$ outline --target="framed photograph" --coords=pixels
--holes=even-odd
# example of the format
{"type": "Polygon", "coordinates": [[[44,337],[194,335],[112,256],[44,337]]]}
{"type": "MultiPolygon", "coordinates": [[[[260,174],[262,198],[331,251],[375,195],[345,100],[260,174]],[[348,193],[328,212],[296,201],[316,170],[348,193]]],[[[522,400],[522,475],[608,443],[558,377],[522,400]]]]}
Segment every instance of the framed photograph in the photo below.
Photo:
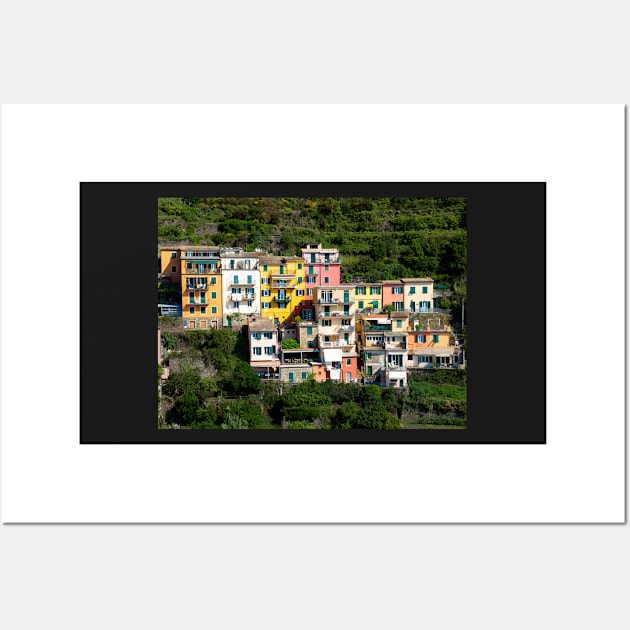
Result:
{"type": "Polygon", "coordinates": [[[3,306],[2,520],[12,523],[616,523],[625,521],[624,307],[624,105],[232,105],[8,105],[2,107],[2,214],[3,306]],[[339,257],[339,280],[306,281],[339,257]],[[212,276],[221,280],[220,312],[212,313],[212,276]],[[611,332],[599,346],[603,322],[611,332]],[[219,273],[206,273],[214,258],[219,273]]]}
{"type": "Polygon", "coordinates": [[[545,183],[229,183],[85,183],[81,184],[82,314],[90,323],[82,326],[81,443],[545,443],[545,183]],[[106,330],[125,348],[124,361],[116,365],[116,398],[101,401],[100,358],[91,341],[94,331],[106,330]],[[99,253],[115,240],[124,251],[133,251],[130,282],[107,283],[113,271],[99,253]],[[100,307],[103,286],[108,286],[109,303],[132,305],[133,326],[100,307]],[[116,422],[121,399],[134,408],[125,407],[125,421],[116,422]],[[532,360],[518,359],[524,337],[532,360]],[[96,219],[107,212],[112,230],[96,219]],[[120,223],[125,224],[125,243],[117,232],[120,223]]]}

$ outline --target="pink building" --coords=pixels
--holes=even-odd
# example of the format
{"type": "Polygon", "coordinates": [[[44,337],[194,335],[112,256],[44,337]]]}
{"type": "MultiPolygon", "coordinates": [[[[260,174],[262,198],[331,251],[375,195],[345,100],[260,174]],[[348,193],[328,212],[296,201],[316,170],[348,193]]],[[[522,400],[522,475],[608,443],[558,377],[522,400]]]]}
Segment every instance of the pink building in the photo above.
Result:
{"type": "Polygon", "coordinates": [[[396,311],[403,311],[405,307],[404,300],[404,284],[399,280],[387,280],[382,283],[383,290],[382,303],[383,307],[390,305],[392,305],[396,311]]]}
{"type": "Polygon", "coordinates": [[[313,319],[314,314],[313,307],[313,298],[315,287],[337,286],[341,283],[340,268],[341,261],[338,249],[332,248],[323,248],[321,243],[307,243],[306,247],[302,248],[302,256],[305,262],[306,293],[301,308],[301,318],[308,320],[313,319]]]}

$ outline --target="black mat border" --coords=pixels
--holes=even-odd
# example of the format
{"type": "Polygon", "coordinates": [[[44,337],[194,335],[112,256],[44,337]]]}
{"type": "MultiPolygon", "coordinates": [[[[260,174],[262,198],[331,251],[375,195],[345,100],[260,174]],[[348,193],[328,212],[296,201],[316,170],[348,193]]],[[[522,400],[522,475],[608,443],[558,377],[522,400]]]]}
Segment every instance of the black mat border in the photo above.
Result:
{"type": "Polygon", "coordinates": [[[81,208],[80,281],[81,294],[80,357],[80,444],[268,444],[423,444],[545,444],[546,438],[546,182],[81,182],[80,187],[81,208]],[[163,196],[216,197],[466,197],[468,201],[468,290],[467,309],[469,370],[468,375],[468,426],[467,430],[339,431],[283,431],[261,430],[172,431],[157,429],[155,281],[157,230],[157,199],[163,196]]]}

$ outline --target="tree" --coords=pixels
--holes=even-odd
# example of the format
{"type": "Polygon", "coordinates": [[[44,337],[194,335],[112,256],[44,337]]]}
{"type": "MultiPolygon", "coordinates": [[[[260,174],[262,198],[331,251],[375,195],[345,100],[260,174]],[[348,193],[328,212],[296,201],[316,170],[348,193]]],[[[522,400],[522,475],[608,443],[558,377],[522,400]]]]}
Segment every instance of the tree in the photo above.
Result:
{"type": "Polygon", "coordinates": [[[198,412],[200,408],[199,402],[195,394],[190,391],[186,391],[178,399],[175,403],[173,411],[174,418],[179,424],[189,425],[198,419],[198,412]]]}
{"type": "Polygon", "coordinates": [[[234,365],[234,368],[230,376],[224,379],[222,385],[225,390],[237,394],[244,394],[255,393],[260,390],[260,379],[255,373],[249,364],[237,359],[234,365]]]}
{"type": "Polygon", "coordinates": [[[300,348],[300,344],[299,343],[296,339],[288,338],[282,341],[282,348],[285,349],[295,349],[300,348]]]}

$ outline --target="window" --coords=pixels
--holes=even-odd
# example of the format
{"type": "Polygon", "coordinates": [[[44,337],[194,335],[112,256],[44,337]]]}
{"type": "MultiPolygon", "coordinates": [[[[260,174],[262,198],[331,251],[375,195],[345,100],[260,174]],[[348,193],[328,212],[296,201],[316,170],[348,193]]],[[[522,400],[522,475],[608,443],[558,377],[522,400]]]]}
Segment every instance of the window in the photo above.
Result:
{"type": "Polygon", "coordinates": [[[216,306],[212,306],[211,309],[211,313],[213,314],[217,314],[217,308],[216,306]]]}
{"type": "Polygon", "coordinates": [[[307,346],[308,348],[312,348],[313,346],[313,340],[308,340],[307,342],[307,346]]]}
{"type": "Polygon", "coordinates": [[[382,342],[382,336],[366,335],[366,342],[371,343],[378,343],[382,342]]]}
{"type": "MultiPolygon", "coordinates": [[[[373,374],[373,369],[371,365],[370,365],[368,366],[367,367],[367,375],[370,376],[373,374]]],[[[367,355],[366,358],[368,358],[367,355]]]]}
{"type": "Polygon", "coordinates": [[[324,267],[325,272],[326,271],[329,271],[329,267],[330,267],[327,263],[324,267]]]}
{"type": "Polygon", "coordinates": [[[426,341],[426,335],[416,335],[416,342],[419,343],[425,343],[426,341]]]}
{"type": "Polygon", "coordinates": [[[253,306],[253,302],[250,300],[248,300],[247,303],[247,307],[251,307],[253,306]]]}
{"type": "Polygon", "coordinates": [[[310,262],[316,262],[316,254],[312,253],[311,254],[311,258],[310,262]]]}
{"type": "Polygon", "coordinates": [[[270,290],[264,289],[266,290],[262,290],[262,296],[266,296],[264,297],[270,296],[270,290]]]}
{"type": "Polygon", "coordinates": [[[363,309],[364,307],[364,301],[359,301],[358,303],[358,307],[359,309],[363,309]]]}
{"type": "Polygon", "coordinates": [[[263,265],[263,271],[268,271],[268,267],[267,265],[263,265]]]}
{"type": "Polygon", "coordinates": [[[273,333],[271,332],[265,332],[264,335],[264,339],[272,339],[273,337],[273,333]]]}
{"type": "Polygon", "coordinates": [[[342,319],[342,326],[350,326],[351,324],[351,319],[342,319]]]}
{"type": "Polygon", "coordinates": [[[344,290],[344,303],[348,303],[349,301],[349,290],[344,290]]]}
{"type": "Polygon", "coordinates": [[[423,294],[427,294],[428,292],[428,288],[427,286],[423,286],[422,288],[422,292],[423,294]]]}
{"type": "Polygon", "coordinates": [[[314,268],[313,266],[309,266],[308,269],[308,275],[314,275],[314,268]]]}
{"type": "Polygon", "coordinates": [[[259,357],[262,353],[262,349],[259,347],[255,347],[252,349],[253,355],[258,355],[259,357]]]}
{"type": "Polygon", "coordinates": [[[190,307],[189,310],[189,314],[195,314],[195,309],[194,307],[190,307]]]}
{"type": "Polygon", "coordinates": [[[316,280],[315,277],[308,277],[307,279],[307,283],[314,284],[315,284],[316,280]]]}
{"type": "Polygon", "coordinates": [[[213,299],[217,299],[217,292],[213,292],[215,291],[211,292],[211,298],[213,299]]]}
{"type": "Polygon", "coordinates": [[[327,277],[324,277],[324,283],[327,284],[329,283],[329,277],[325,276],[327,277]]]}
{"type": "Polygon", "coordinates": [[[437,335],[433,335],[433,341],[434,343],[438,343],[439,341],[439,335],[435,334],[437,335]]]}
{"type": "Polygon", "coordinates": [[[283,275],[284,273],[284,268],[285,270],[284,266],[281,265],[279,268],[279,274],[283,275]]]}
{"type": "Polygon", "coordinates": [[[410,290],[409,293],[411,294],[415,294],[416,292],[416,287],[412,286],[411,288],[410,286],[410,290]]]}
{"type": "Polygon", "coordinates": [[[177,271],[177,267],[176,266],[172,266],[171,268],[171,272],[174,273],[177,271]]]}
{"type": "Polygon", "coordinates": [[[217,279],[216,277],[212,277],[211,280],[211,285],[216,285],[217,283],[217,279]]]}
{"type": "Polygon", "coordinates": [[[189,293],[189,299],[192,303],[194,300],[194,293],[190,292],[192,293],[189,293]]]}
{"type": "Polygon", "coordinates": [[[352,362],[353,361],[349,358],[346,359],[346,364],[347,366],[351,366],[352,362]]]}
{"type": "Polygon", "coordinates": [[[303,281],[303,277],[298,277],[297,280],[298,284],[301,284],[303,281]]]}
{"type": "Polygon", "coordinates": [[[404,303],[402,302],[392,302],[393,309],[396,311],[402,311],[404,308],[404,303]]]}
{"type": "Polygon", "coordinates": [[[299,271],[300,270],[302,269],[302,263],[298,263],[297,267],[299,271]]]}
{"type": "Polygon", "coordinates": [[[255,332],[253,333],[252,334],[252,338],[256,340],[260,340],[261,338],[261,333],[255,332]]]}
{"type": "Polygon", "coordinates": [[[407,355],[408,361],[412,361],[413,359],[413,355],[407,355]]]}
{"type": "Polygon", "coordinates": [[[313,333],[313,328],[311,327],[307,327],[307,335],[312,335],[313,333]]]}
{"type": "Polygon", "coordinates": [[[239,277],[240,276],[237,275],[233,276],[233,282],[234,284],[238,284],[239,282],[239,277]]]}
{"type": "Polygon", "coordinates": [[[378,286],[372,286],[371,289],[371,294],[374,295],[380,295],[380,287],[378,286]]]}
{"type": "Polygon", "coordinates": [[[364,287],[357,287],[355,293],[356,291],[356,295],[365,295],[366,293],[366,288],[364,287]]]}
{"type": "Polygon", "coordinates": [[[330,326],[332,325],[332,321],[330,320],[322,320],[322,326],[330,326]]]}
{"type": "Polygon", "coordinates": [[[403,287],[401,286],[395,286],[394,288],[393,286],[392,293],[395,294],[402,294],[403,292],[403,287]]]}
{"type": "Polygon", "coordinates": [[[262,308],[269,309],[270,307],[270,303],[268,302],[262,302],[262,308]]]}
{"type": "Polygon", "coordinates": [[[313,294],[313,288],[308,288],[307,291],[307,296],[311,296],[312,298],[313,294]]]}
{"type": "Polygon", "coordinates": [[[242,289],[233,287],[231,291],[232,294],[240,294],[241,292],[241,290],[242,289]]]}
{"type": "Polygon", "coordinates": [[[300,297],[304,296],[304,290],[297,290],[297,296],[300,297]]]}
{"type": "Polygon", "coordinates": [[[171,254],[171,258],[176,258],[177,255],[176,252],[172,252],[171,254]]]}
{"type": "Polygon", "coordinates": [[[262,278],[261,280],[261,284],[269,284],[269,278],[262,278]]]}
{"type": "Polygon", "coordinates": [[[305,380],[307,379],[307,372],[302,372],[302,379],[305,380]]]}
{"type": "Polygon", "coordinates": [[[431,357],[429,356],[422,355],[418,357],[419,364],[420,363],[430,363],[431,361],[431,357]]]}
{"type": "Polygon", "coordinates": [[[402,324],[403,324],[402,320],[396,320],[396,328],[402,328],[402,324]]]}
{"type": "Polygon", "coordinates": [[[247,278],[247,284],[253,284],[253,280],[251,275],[248,275],[247,278]]]}
{"type": "Polygon", "coordinates": [[[288,374],[289,382],[293,382],[294,380],[294,374],[295,373],[291,372],[288,374]]]}
{"type": "Polygon", "coordinates": [[[264,351],[266,355],[272,355],[274,354],[275,346],[265,346],[264,351]]]}
{"type": "Polygon", "coordinates": [[[206,314],[206,307],[201,307],[201,314],[206,314]]]}

